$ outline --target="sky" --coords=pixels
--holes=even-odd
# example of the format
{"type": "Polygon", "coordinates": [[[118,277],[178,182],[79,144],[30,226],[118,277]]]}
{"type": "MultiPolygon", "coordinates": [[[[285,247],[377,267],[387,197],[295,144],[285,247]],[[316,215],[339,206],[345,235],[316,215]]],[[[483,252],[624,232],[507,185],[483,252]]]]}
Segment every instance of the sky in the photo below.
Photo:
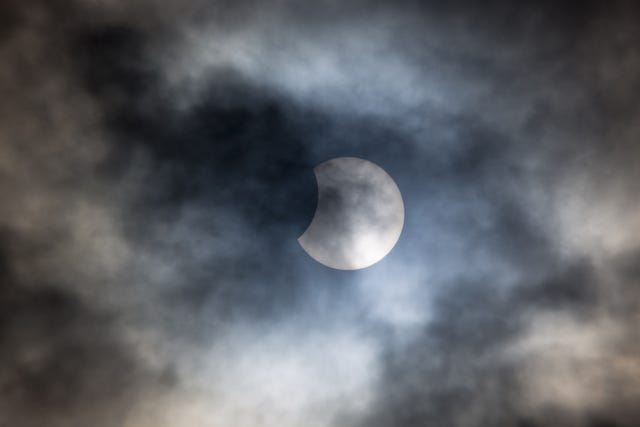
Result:
{"type": "Polygon", "coordinates": [[[0,425],[27,427],[538,427],[631,427],[640,424],[640,143],[640,26],[640,8],[633,2],[512,2],[221,0],[3,0],[0,4],[0,336],[0,425]],[[396,181],[404,202],[405,225],[396,247],[380,262],[363,270],[333,271],[309,257],[296,241],[312,219],[318,197],[313,167],[335,157],[359,157],[378,164],[396,181]]]}

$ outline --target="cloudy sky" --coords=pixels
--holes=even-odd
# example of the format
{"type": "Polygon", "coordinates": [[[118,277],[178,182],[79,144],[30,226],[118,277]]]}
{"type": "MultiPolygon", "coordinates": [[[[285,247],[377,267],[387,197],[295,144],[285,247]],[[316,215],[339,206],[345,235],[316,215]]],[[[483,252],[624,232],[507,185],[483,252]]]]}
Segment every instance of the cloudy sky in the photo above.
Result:
{"type": "Polygon", "coordinates": [[[3,0],[0,4],[0,336],[0,427],[484,427],[488,426],[631,427],[640,424],[640,103],[640,8],[632,2],[514,2],[219,0],[3,0]],[[367,269],[334,271],[312,260],[296,242],[313,217],[318,193],[312,167],[341,155],[360,157],[380,165],[394,178],[403,195],[406,219],[400,240],[386,258],[367,269]]]}

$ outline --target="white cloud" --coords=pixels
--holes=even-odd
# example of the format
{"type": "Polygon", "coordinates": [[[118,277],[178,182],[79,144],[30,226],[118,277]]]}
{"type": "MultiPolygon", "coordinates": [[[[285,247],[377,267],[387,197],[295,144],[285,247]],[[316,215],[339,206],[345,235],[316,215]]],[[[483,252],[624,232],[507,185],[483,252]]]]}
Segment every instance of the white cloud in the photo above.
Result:
{"type": "Polygon", "coordinates": [[[378,373],[376,349],[367,339],[348,329],[326,331],[295,329],[288,326],[271,329],[262,333],[255,330],[235,330],[216,342],[211,351],[184,356],[178,368],[181,381],[179,388],[167,395],[152,396],[131,414],[127,427],[189,425],[208,426],[263,427],[329,427],[337,417],[362,413],[367,409],[372,399],[373,385],[378,373]],[[149,412],[153,413],[151,421],[144,419],[149,412]]]}

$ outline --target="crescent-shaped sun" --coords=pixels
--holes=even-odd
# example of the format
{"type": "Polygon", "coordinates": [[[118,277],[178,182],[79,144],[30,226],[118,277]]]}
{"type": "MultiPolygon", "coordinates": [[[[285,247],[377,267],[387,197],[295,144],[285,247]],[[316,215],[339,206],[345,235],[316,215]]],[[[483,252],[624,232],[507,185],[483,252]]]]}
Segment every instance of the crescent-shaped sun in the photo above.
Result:
{"type": "Polygon", "coordinates": [[[297,240],[307,254],[317,261],[331,268],[342,270],[353,270],[365,268],[378,262],[390,252],[399,239],[404,223],[404,205],[400,191],[393,179],[380,167],[370,161],[353,157],[342,157],[329,160],[315,167],[314,172],[318,185],[318,202],[315,214],[307,230],[297,240]]]}

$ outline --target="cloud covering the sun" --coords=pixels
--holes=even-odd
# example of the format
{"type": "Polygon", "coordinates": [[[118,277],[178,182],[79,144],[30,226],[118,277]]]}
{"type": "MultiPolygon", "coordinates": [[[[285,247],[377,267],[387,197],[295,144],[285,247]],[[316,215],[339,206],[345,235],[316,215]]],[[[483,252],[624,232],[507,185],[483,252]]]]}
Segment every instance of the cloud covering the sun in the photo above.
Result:
{"type": "Polygon", "coordinates": [[[353,2],[233,1],[7,1],[0,5],[0,185],[0,208],[0,424],[24,427],[106,427],[235,426],[240,427],[535,426],[588,427],[637,425],[640,383],[640,268],[638,166],[640,61],[637,5],[588,2],[574,8],[550,2],[490,2],[486,4],[363,0],[353,2]],[[296,242],[312,218],[317,197],[313,167],[332,157],[357,156],[381,165],[400,187],[405,205],[405,226],[396,247],[378,265],[352,272],[332,271],[310,259],[296,242]]]}

